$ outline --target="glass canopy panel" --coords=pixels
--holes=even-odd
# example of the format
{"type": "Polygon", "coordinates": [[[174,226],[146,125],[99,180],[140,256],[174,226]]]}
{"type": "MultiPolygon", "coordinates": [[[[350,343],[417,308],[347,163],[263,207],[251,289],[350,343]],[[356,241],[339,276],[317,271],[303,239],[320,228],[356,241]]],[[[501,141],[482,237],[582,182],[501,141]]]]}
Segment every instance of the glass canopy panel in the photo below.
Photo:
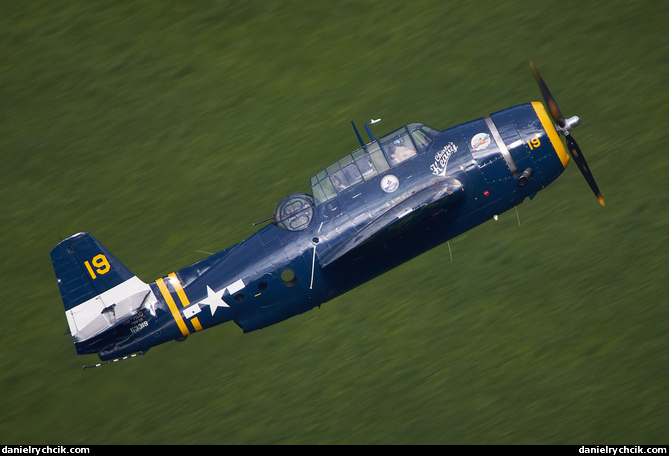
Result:
{"type": "Polygon", "coordinates": [[[410,137],[406,127],[403,127],[381,138],[379,141],[392,167],[418,154],[410,137]]]}

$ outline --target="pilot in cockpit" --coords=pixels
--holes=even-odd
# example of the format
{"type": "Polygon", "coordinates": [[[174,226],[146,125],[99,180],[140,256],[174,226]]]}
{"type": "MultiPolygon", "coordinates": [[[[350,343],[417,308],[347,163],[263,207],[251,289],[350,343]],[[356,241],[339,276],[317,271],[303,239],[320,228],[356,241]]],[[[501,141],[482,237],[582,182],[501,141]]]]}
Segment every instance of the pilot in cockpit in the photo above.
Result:
{"type": "Polygon", "coordinates": [[[406,147],[403,137],[398,135],[393,140],[394,151],[395,152],[391,153],[392,164],[395,165],[417,154],[412,144],[410,147],[406,147]]]}

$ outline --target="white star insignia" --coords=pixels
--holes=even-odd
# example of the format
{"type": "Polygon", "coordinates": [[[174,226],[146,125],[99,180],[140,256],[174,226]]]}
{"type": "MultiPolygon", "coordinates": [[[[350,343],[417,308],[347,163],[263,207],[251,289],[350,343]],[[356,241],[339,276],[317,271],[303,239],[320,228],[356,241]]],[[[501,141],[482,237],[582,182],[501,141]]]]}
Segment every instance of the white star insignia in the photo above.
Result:
{"type": "Polygon", "coordinates": [[[210,306],[211,314],[213,316],[218,307],[229,307],[229,305],[223,300],[222,296],[226,289],[225,287],[216,293],[211,287],[207,286],[207,298],[198,303],[210,306]]]}

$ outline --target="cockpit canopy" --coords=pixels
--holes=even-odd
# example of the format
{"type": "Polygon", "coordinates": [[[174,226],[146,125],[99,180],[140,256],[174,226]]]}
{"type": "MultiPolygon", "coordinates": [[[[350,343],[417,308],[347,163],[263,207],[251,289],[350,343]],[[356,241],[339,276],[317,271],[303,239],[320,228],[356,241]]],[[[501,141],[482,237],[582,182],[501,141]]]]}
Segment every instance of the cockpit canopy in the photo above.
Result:
{"type": "Polygon", "coordinates": [[[421,123],[411,123],[396,130],[377,140],[373,141],[318,173],[317,175],[311,178],[311,187],[316,204],[324,203],[337,196],[337,194],[359,183],[370,179],[428,149],[430,144],[439,133],[439,131],[421,123]]]}

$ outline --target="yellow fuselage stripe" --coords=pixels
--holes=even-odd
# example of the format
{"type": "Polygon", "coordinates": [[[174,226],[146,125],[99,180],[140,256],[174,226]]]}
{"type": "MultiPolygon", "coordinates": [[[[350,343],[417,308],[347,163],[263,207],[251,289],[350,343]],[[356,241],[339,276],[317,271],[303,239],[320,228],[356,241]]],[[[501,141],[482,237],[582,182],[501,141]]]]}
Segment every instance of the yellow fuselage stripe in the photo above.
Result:
{"type": "MultiPolygon", "coordinates": [[[[171,283],[175,290],[183,306],[186,307],[190,305],[190,302],[180,282],[175,273],[170,273],[169,278],[171,279],[171,283]]],[[[193,317],[190,321],[196,331],[200,331],[203,329],[197,317],[193,317]]]]}
{"type": "Polygon", "coordinates": [[[194,317],[190,320],[194,327],[196,331],[200,331],[203,329],[197,317],[194,317]]]}
{"type": "Polygon", "coordinates": [[[169,276],[172,284],[174,288],[184,307],[187,307],[190,303],[175,273],[171,273],[169,276]]]}
{"type": "Polygon", "coordinates": [[[170,292],[167,286],[162,278],[157,280],[156,279],[156,284],[162,293],[169,308],[179,328],[182,333],[182,335],[186,336],[190,333],[181,315],[181,313],[178,309],[176,304],[172,297],[170,292]]]}
{"type": "Polygon", "coordinates": [[[563,167],[567,166],[570,160],[570,158],[555,128],[542,103],[538,102],[532,102],[532,105],[543,127],[546,132],[551,143],[562,163],[563,167]]]}

